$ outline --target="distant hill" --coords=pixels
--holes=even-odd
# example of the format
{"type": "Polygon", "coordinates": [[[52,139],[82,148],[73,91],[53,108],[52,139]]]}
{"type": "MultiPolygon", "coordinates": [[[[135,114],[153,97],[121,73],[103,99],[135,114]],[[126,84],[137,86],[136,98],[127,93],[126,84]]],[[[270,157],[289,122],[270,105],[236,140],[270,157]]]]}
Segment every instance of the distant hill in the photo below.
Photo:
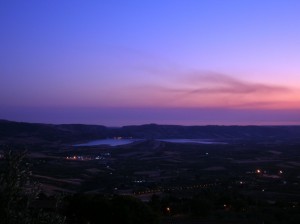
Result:
{"type": "Polygon", "coordinates": [[[44,140],[48,141],[69,142],[99,138],[106,138],[109,133],[109,129],[107,127],[98,125],[89,125],[75,124],[57,125],[47,124],[33,123],[17,122],[2,120],[0,120],[0,139],[4,140],[12,138],[35,138],[44,140]]]}
{"type": "Polygon", "coordinates": [[[184,138],[215,139],[222,140],[227,139],[261,140],[259,141],[268,140],[280,141],[295,140],[300,140],[300,126],[214,126],[190,126],[168,125],[163,125],[151,124],[135,126],[126,126],[118,128],[112,128],[99,125],[67,124],[58,125],[48,124],[33,123],[17,122],[4,120],[0,120],[0,140],[4,141],[7,139],[20,139],[33,138],[46,141],[65,142],[77,142],[96,139],[108,138],[117,136],[150,139],[177,138],[184,138]]]}
{"type": "Polygon", "coordinates": [[[120,129],[125,133],[139,138],[150,138],[154,139],[161,138],[191,138],[214,139],[246,139],[253,140],[257,139],[261,140],[266,139],[280,139],[284,140],[289,139],[300,139],[300,126],[214,126],[189,126],[167,125],[161,125],[149,124],[151,125],[131,126],[126,126],[120,129]]]}

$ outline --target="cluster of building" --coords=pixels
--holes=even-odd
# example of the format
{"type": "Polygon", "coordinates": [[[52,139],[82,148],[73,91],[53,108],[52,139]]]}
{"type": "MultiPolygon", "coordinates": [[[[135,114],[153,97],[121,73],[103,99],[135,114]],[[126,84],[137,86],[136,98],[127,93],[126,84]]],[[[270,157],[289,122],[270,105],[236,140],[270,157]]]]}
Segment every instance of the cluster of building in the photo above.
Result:
{"type": "Polygon", "coordinates": [[[110,157],[110,153],[102,153],[102,154],[95,156],[88,155],[86,156],[78,156],[76,155],[64,157],[68,160],[79,160],[83,161],[96,160],[104,160],[108,158],[106,157],[110,157]]]}

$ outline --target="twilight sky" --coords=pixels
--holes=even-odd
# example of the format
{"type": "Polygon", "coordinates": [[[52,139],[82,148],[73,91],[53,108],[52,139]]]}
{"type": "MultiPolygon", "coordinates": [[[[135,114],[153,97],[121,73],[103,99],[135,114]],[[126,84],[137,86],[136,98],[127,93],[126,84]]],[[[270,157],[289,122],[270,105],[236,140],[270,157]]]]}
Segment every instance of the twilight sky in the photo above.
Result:
{"type": "Polygon", "coordinates": [[[54,123],[73,123],[102,124],[110,126],[150,123],[195,125],[200,124],[218,124],[222,125],[239,124],[265,124],[269,125],[284,124],[300,124],[300,1],[296,0],[128,0],[79,1],[53,0],[20,0],[0,1],[0,119],[35,122],[54,123]]]}

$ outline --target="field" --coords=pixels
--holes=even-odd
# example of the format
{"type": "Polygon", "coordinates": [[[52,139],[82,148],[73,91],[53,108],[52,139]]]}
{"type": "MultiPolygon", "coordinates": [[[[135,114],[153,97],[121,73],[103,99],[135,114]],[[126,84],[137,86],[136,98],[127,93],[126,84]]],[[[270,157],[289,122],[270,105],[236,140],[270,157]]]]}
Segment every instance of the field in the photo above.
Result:
{"type": "Polygon", "coordinates": [[[8,148],[18,151],[27,150],[27,161],[32,171],[32,177],[39,183],[43,193],[49,197],[62,194],[67,197],[78,194],[87,195],[102,195],[109,198],[115,195],[137,198],[148,206],[159,215],[162,223],[262,223],[295,223],[299,222],[300,200],[300,142],[295,136],[291,139],[273,137],[267,135],[263,138],[236,138],[223,136],[215,139],[216,144],[185,143],[167,142],[150,138],[126,145],[114,146],[103,145],[93,146],[74,146],[74,144],[86,141],[49,141],[32,139],[25,142],[20,139],[13,144],[2,144],[0,165],[3,166],[3,154],[8,148]]]}

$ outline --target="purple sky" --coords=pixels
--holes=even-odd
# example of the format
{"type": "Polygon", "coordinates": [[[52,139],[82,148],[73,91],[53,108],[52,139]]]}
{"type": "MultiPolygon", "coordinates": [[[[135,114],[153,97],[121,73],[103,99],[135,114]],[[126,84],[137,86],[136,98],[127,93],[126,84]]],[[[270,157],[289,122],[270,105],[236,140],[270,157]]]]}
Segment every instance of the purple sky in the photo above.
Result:
{"type": "Polygon", "coordinates": [[[300,124],[300,0],[227,0],[185,0],[71,1],[20,1],[13,0],[0,2],[0,118],[21,121],[53,123],[77,123],[100,124],[111,126],[150,123],[197,125],[202,124],[300,124]]]}

